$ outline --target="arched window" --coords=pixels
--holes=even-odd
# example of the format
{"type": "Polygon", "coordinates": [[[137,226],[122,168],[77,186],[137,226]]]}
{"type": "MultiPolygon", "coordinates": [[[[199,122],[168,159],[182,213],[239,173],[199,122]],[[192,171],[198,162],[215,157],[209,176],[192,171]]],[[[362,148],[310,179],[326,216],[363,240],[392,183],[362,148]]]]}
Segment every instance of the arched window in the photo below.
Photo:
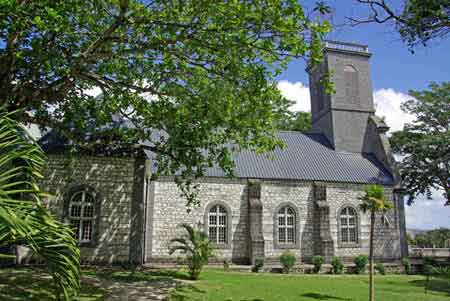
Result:
{"type": "Polygon", "coordinates": [[[348,102],[351,103],[355,104],[359,102],[359,86],[358,73],[356,69],[352,66],[350,65],[346,65],[348,66],[344,66],[344,71],[345,89],[346,97],[348,102]]]}
{"type": "Polygon", "coordinates": [[[296,230],[296,217],[295,210],[289,206],[285,206],[278,210],[277,216],[278,226],[277,224],[278,230],[278,244],[296,244],[296,234],[295,236],[296,230]]]}
{"type": "Polygon", "coordinates": [[[84,243],[91,242],[93,238],[94,224],[94,220],[96,215],[95,208],[95,199],[94,195],[84,190],[82,190],[72,194],[70,198],[68,210],[68,216],[70,224],[74,232],[75,237],[79,242],[84,243]]]}
{"type": "Polygon", "coordinates": [[[215,205],[209,209],[208,216],[208,231],[209,239],[213,242],[219,245],[223,245],[228,243],[228,228],[227,230],[228,224],[228,214],[226,208],[220,205],[215,205]]]}
{"type": "Polygon", "coordinates": [[[352,207],[346,207],[341,210],[340,215],[340,223],[341,243],[357,243],[358,239],[358,223],[357,219],[358,219],[356,210],[352,207]]]}

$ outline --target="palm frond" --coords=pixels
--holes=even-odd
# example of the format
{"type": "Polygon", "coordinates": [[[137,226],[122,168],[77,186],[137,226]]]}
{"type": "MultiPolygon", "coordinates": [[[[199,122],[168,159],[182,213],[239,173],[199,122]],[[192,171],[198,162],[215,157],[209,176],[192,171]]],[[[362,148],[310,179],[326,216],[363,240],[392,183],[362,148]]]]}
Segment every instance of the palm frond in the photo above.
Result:
{"type": "Polygon", "coordinates": [[[42,176],[41,171],[45,163],[45,155],[41,149],[20,124],[10,118],[13,113],[5,113],[0,111],[0,165],[1,169],[0,180],[0,246],[25,245],[35,253],[46,260],[48,269],[58,288],[58,294],[63,294],[64,299],[69,300],[74,293],[79,289],[80,269],[80,254],[71,229],[53,217],[47,209],[43,207],[40,200],[43,195],[38,186],[38,181],[42,176]]]}

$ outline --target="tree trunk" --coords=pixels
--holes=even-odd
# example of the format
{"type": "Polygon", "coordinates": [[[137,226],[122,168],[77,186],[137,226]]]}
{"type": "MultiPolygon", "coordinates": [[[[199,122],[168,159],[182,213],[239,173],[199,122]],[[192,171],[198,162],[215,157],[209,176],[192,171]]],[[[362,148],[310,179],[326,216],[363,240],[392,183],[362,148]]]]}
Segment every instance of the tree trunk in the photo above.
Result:
{"type": "Polygon", "coordinates": [[[369,299],[370,301],[374,301],[375,299],[374,278],[374,255],[373,257],[374,249],[374,243],[373,245],[374,237],[374,232],[375,216],[375,212],[371,210],[370,223],[370,239],[369,268],[369,299]]]}

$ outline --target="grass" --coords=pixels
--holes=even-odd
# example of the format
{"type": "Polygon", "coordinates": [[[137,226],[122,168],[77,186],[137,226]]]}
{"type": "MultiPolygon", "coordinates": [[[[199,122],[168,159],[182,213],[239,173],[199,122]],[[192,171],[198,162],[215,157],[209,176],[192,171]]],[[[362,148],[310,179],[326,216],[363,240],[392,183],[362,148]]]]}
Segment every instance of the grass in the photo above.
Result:
{"type": "MultiPolygon", "coordinates": [[[[52,278],[42,269],[34,268],[33,269],[27,268],[6,268],[0,269],[0,300],[27,300],[31,301],[52,300],[57,300],[55,296],[55,290],[52,278]]],[[[86,285],[82,285],[79,295],[75,300],[84,301],[102,300],[105,293],[103,289],[96,287],[86,285]]]]}
{"type": "MultiPolygon", "coordinates": [[[[368,300],[368,275],[301,275],[297,274],[287,275],[262,273],[258,274],[231,272],[210,269],[203,272],[199,281],[193,282],[189,281],[182,287],[171,291],[170,301],[188,301],[192,300],[205,301],[254,301],[327,300],[368,300]]],[[[424,292],[425,276],[388,275],[384,276],[376,276],[376,300],[397,301],[431,301],[450,300],[450,290],[448,279],[433,278],[427,295],[424,292]]],[[[32,268],[0,269],[0,300],[55,300],[52,280],[42,269],[32,268]]],[[[87,278],[135,286],[142,285],[150,288],[152,283],[173,281],[174,279],[187,280],[187,273],[175,271],[147,271],[115,269],[96,269],[83,270],[83,277],[87,278]]],[[[83,281],[81,291],[77,299],[81,301],[106,300],[111,292],[100,286],[83,281]]]]}
{"type": "MultiPolygon", "coordinates": [[[[171,301],[184,301],[191,300],[206,301],[210,300],[219,301],[251,301],[274,300],[278,301],[303,300],[368,300],[368,275],[292,275],[270,274],[250,274],[212,270],[208,270],[201,274],[200,280],[194,284],[186,286],[171,293],[171,301]]],[[[425,278],[421,276],[391,275],[376,276],[375,282],[377,300],[398,301],[431,301],[450,300],[450,289],[447,279],[433,278],[428,294],[424,293],[425,278]]]]}

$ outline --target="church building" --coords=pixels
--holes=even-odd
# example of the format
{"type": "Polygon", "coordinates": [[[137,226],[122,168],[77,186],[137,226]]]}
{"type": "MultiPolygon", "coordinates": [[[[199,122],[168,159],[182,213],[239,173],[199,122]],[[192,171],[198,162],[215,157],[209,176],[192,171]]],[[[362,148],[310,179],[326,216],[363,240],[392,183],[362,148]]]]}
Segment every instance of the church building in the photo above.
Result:
{"type": "Polygon", "coordinates": [[[169,255],[169,241],[185,232],[177,226],[183,223],[189,223],[204,230],[215,245],[215,261],[227,260],[236,264],[252,264],[256,258],[263,258],[268,263],[279,263],[279,256],[287,249],[296,255],[298,263],[309,263],[314,255],[323,255],[328,263],[334,255],[350,261],[356,255],[369,253],[369,215],[358,208],[364,187],[369,184],[379,184],[384,186],[387,199],[394,203],[394,209],[384,215],[377,215],[375,233],[375,257],[385,262],[397,260],[406,255],[405,224],[403,199],[398,189],[399,180],[395,173],[391,151],[386,134],[389,129],[382,119],[375,116],[369,62],[370,54],[366,45],[328,41],[325,48],[325,58],[321,65],[309,70],[309,80],[313,129],[310,133],[279,131],[277,136],[286,144],[285,148],[275,150],[272,157],[247,151],[232,154],[235,164],[235,178],[229,178],[218,168],[209,169],[206,176],[200,180],[199,193],[200,205],[187,212],[186,203],[172,177],[152,178],[154,166],[151,154],[114,156],[96,155],[77,155],[71,161],[71,168],[67,167],[67,154],[46,135],[40,140],[50,159],[41,188],[52,194],[51,206],[61,218],[73,226],[81,249],[82,262],[104,264],[116,263],[159,264],[176,262],[179,254],[169,255]],[[325,93],[320,81],[323,75],[332,73],[335,91],[331,96],[325,93]]]}

